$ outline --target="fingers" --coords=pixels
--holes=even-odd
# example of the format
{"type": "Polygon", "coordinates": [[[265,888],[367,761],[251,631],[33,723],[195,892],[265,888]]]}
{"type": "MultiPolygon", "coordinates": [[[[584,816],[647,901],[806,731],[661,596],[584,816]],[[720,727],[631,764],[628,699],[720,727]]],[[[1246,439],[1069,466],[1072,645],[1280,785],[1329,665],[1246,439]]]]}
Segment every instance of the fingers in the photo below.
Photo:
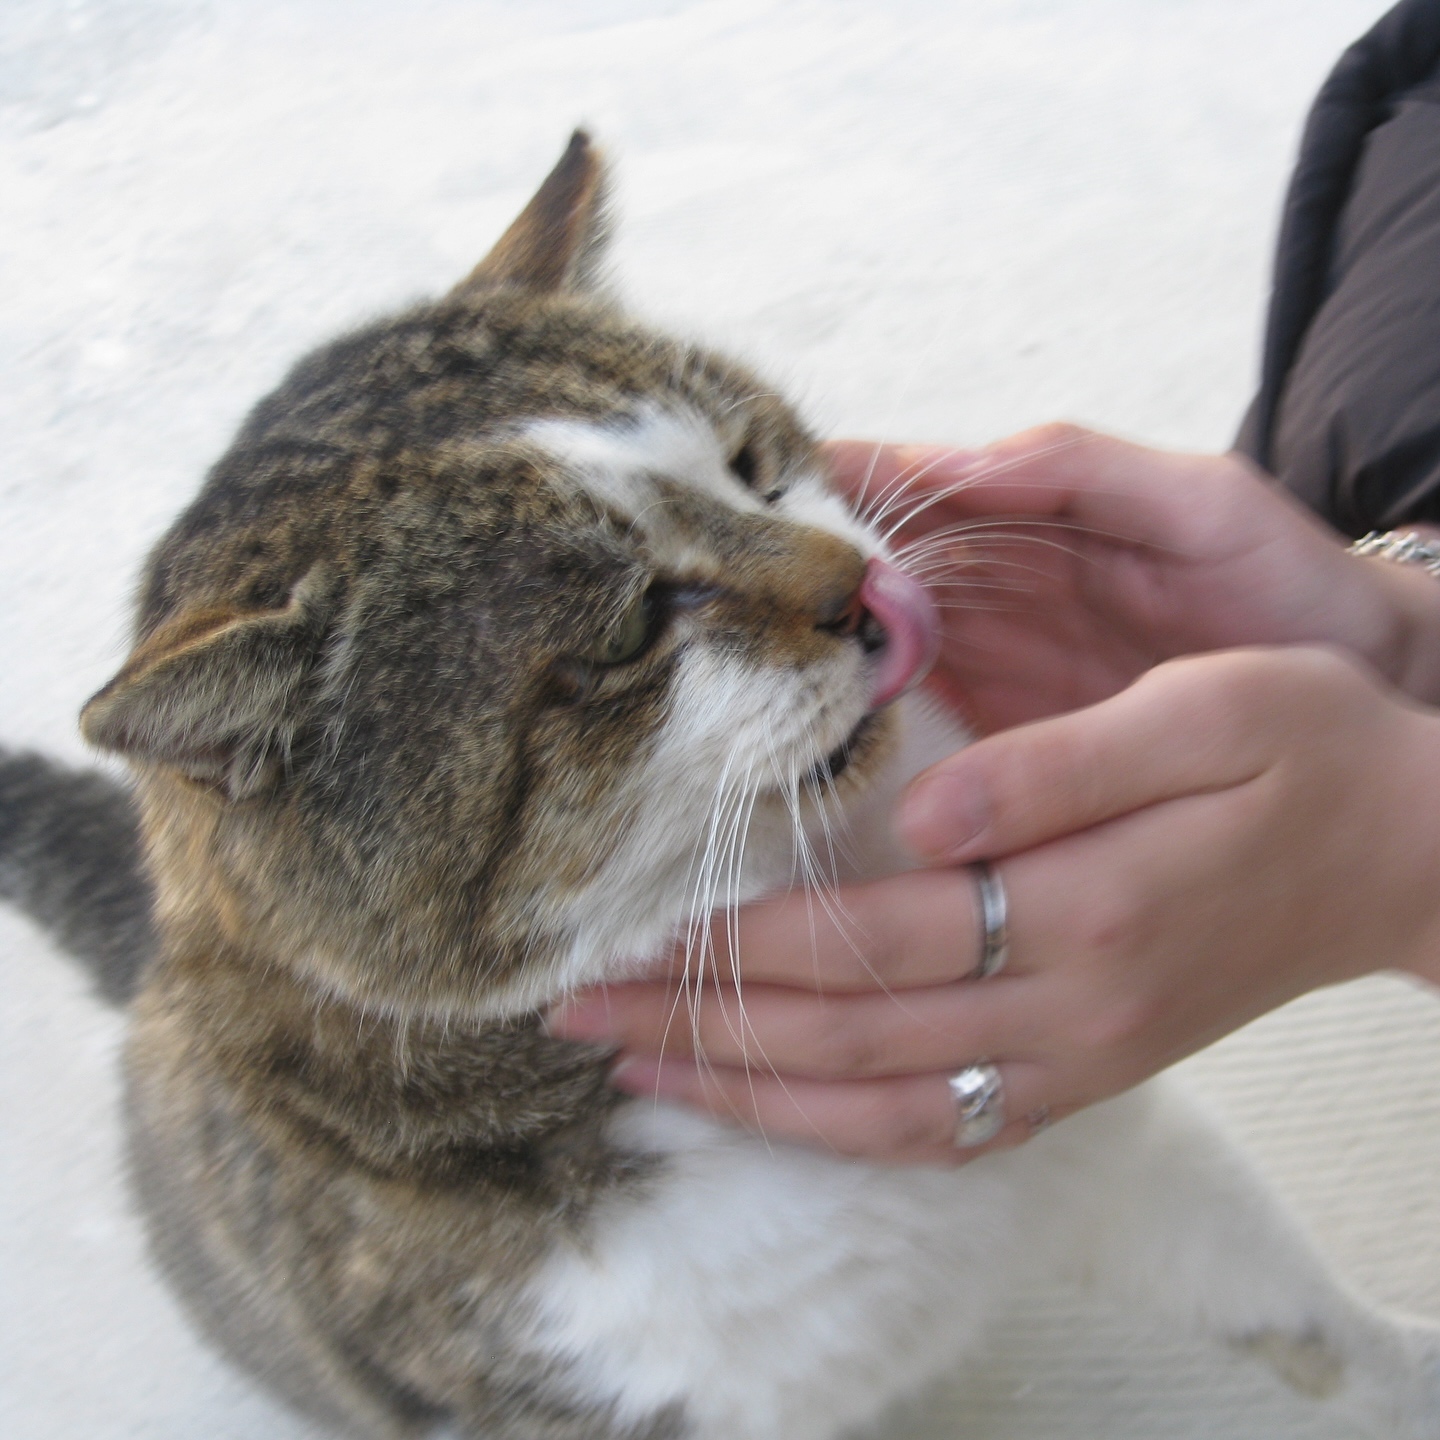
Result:
{"type": "Polygon", "coordinates": [[[783,1074],[788,1078],[853,1080],[959,1068],[980,1052],[1023,1058],[1036,1039],[1025,981],[1005,976],[971,984],[825,997],[797,988],[746,983],[741,1004],[734,987],[708,987],[692,999],[661,983],[611,986],[548,1020],[551,1034],[573,1040],[607,1042],[632,1053],[664,1054],[673,1059],[701,1057],[706,1064],[783,1074]]]}
{"type": "Polygon", "coordinates": [[[960,508],[1062,517],[1131,543],[1166,545],[1174,543],[1176,518],[1192,511],[1218,482],[1233,482],[1245,473],[1242,463],[1232,457],[1184,454],[1155,450],[1072,425],[1051,424],[1017,434],[985,448],[953,503],[960,508]]]}
{"type": "Polygon", "coordinates": [[[844,1082],[822,1082],[770,1075],[726,1066],[699,1067],[692,1061],[658,1061],[649,1057],[626,1058],[611,1075],[614,1086],[638,1098],[671,1101],[694,1106],[774,1141],[793,1141],[881,1163],[954,1166],[987,1151],[1022,1144],[1035,1128],[1025,1119],[1044,1106],[1045,1073],[1039,1066],[1009,1061],[997,1066],[1002,1079],[1005,1128],[987,1145],[963,1150],[954,1145],[957,1112],[944,1073],[844,1082]]]}
{"type": "Polygon", "coordinates": [[[1284,735],[1284,704],[1276,706],[1275,669],[1346,663],[1323,653],[1297,650],[1282,658],[1278,651],[1249,651],[1157,666],[1120,694],[1084,709],[987,737],[941,762],[912,784],[898,816],[898,831],[918,854],[949,862],[1014,854],[1149,806],[1186,795],[1211,792],[1243,784],[1265,770],[1284,735]]]}
{"type": "MultiPolygon", "coordinates": [[[[971,974],[979,961],[980,930],[975,879],[968,870],[919,871],[840,889],[828,904],[804,891],[741,909],[733,933],[727,920],[716,921],[709,935],[713,950],[704,967],[726,982],[739,970],[747,984],[755,982],[800,986],[828,994],[936,985],[971,974]]],[[[673,972],[678,975],[697,964],[691,956],[677,954],[673,972]]]]}
{"type": "Polygon", "coordinates": [[[823,449],[836,485],[864,506],[904,488],[949,492],[943,508],[953,514],[1043,516],[1075,522],[1131,544],[1173,545],[1178,534],[1192,534],[1196,517],[1216,507],[1227,509],[1234,493],[1255,488],[1253,473],[1236,457],[1182,454],[1154,450],[1068,424],[1049,424],[1009,437],[978,450],[938,446],[888,445],[856,440],[833,441],[823,449]]]}

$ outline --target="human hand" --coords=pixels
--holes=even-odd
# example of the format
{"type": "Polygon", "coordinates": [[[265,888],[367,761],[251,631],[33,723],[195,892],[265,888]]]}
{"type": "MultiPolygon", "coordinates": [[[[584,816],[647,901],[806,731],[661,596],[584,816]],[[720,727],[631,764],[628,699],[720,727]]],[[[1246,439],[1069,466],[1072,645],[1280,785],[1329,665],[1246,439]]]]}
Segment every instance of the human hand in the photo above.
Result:
{"type": "Polygon", "coordinates": [[[1440,701],[1440,588],[1431,576],[1386,561],[1348,556],[1342,538],[1237,456],[1182,455],[1153,450],[1058,424],[1022,434],[978,452],[842,441],[826,447],[836,483],[888,526],[902,520],[893,540],[902,562],[934,586],[945,618],[943,650],[930,684],[983,734],[1115,695],[1151,665],[1180,655],[1249,645],[1319,643],[1346,648],[1417,699],[1440,701]]]}
{"type": "Polygon", "coordinates": [[[990,1148],[1020,1143],[1040,1106],[1056,1117],[1125,1089],[1269,1009],[1312,988],[1389,965],[1440,978],[1440,810],[1415,798],[1440,792],[1440,718],[1409,703],[1336,651],[1293,648],[1222,653],[1160,665],[1120,694],[1090,708],[993,735],[952,756],[916,781],[902,809],[901,833],[936,865],[995,860],[1010,899],[1010,965],[997,977],[971,981],[978,940],[972,879],[964,869],[932,869],[852,888],[840,898],[855,924],[843,926],[798,895],[743,911],[734,958],[717,928],[718,975],[737,963],[744,985],[710,985],[676,1016],[676,982],[614,986],[551,1018],[555,1034],[620,1044],[619,1088],[696,1105],[772,1136],[813,1142],[869,1160],[945,1164],[969,1157],[950,1143],[955,1118],[944,1078],[984,1055],[1000,1068],[1010,1123],[990,1148]]]}

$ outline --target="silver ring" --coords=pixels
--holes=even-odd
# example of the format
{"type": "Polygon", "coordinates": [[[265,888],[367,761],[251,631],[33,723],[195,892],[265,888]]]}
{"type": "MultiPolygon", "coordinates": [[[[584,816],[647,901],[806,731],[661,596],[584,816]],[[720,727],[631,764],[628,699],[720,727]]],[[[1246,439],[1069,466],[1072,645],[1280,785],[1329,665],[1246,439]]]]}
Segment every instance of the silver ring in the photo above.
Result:
{"type": "Polygon", "coordinates": [[[981,949],[979,962],[969,978],[984,979],[1000,973],[1007,963],[1009,943],[1008,930],[1008,904],[1006,892],[1000,875],[985,861],[969,866],[976,879],[979,908],[981,949]]]}
{"type": "Polygon", "coordinates": [[[956,1110],[954,1144],[959,1148],[966,1149],[985,1144],[999,1133],[1005,1124],[1003,1082],[997,1067],[986,1061],[977,1061],[946,1079],[956,1110]]]}

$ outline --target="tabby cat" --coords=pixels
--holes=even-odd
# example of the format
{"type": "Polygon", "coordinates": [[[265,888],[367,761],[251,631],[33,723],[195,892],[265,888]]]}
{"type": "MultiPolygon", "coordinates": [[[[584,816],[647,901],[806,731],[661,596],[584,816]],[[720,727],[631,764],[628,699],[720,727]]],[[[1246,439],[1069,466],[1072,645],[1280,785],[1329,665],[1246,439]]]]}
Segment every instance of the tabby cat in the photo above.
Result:
{"type": "MultiPolygon", "coordinates": [[[[216,1343],[302,1409],[359,1438],[447,1433],[493,1440],[827,1440],[869,1423],[973,1346],[998,1301],[1032,1275],[1073,1272],[1268,1361],[1293,1385],[1387,1437],[1440,1438],[1440,1347],[1435,1330],[1380,1317],[1336,1287],[1242,1160],[1170,1090],[1156,1085],[1073,1118],[1025,1147],[955,1171],[885,1169],[760,1141],[686,1112],[622,1098],[607,1086],[607,1053],[547,1038],[536,1014],[577,987],[628,975],[721,907],[791,884],[807,844],[888,799],[925,754],[907,699],[935,627],[923,590],[894,567],[878,534],[827,489],[813,439],[786,405],[744,368],[630,322],[595,287],[604,238],[603,168],[583,133],[480,267],[445,297],[340,339],[304,360],[256,411],[148,562],[131,657],[82,714],[86,738],[132,763],[159,940],[134,997],[126,1067],[133,1169],[159,1262],[216,1343]]],[[[148,946],[148,918],[129,905],[127,943],[148,946]]]]}

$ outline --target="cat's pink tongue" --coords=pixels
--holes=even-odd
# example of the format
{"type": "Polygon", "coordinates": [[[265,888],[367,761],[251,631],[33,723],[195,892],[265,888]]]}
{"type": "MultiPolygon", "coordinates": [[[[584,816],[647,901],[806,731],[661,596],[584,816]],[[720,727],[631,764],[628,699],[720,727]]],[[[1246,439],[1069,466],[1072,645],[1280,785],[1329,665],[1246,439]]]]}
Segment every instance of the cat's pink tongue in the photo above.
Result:
{"type": "Polygon", "coordinates": [[[877,558],[870,558],[859,594],[860,602],[886,632],[886,646],[877,654],[870,705],[876,709],[896,698],[924,678],[935,661],[939,647],[939,620],[933,601],[921,584],[894,566],[877,558]]]}

